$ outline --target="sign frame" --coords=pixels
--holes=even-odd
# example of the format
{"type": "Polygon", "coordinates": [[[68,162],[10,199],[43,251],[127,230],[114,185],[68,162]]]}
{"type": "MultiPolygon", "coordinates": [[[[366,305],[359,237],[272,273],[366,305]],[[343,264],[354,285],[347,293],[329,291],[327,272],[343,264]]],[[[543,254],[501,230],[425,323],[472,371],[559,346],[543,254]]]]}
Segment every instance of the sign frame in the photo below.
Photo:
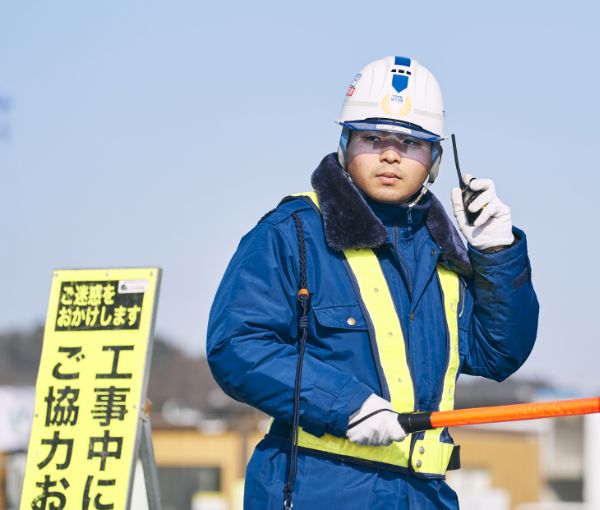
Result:
{"type": "Polygon", "coordinates": [[[57,508],[70,509],[74,507],[91,510],[109,504],[102,493],[111,495],[114,508],[130,508],[137,458],[142,461],[150,510],[161,509],[158,481],[152,446],[148,404],[146,398],[153,347],[154,333],[162,271],[159,267],[137,267],[132,268],[82,269],[54,270],[37,381],[34,418],[30,438],[20,509],[45,508],[50,497],[58,499],[57,508]],[[95,477],[97,485],[95,499],[91,488],[95,477]],[[40,497],[44,498],[39,507],[34,505],[40,497]],[[101,480],[100,476],[115,477],[101,480]],[[89,413],[90,402],[95,402],[89,413]],[[61,490],[61,484],[68,497],[61,490]]]}

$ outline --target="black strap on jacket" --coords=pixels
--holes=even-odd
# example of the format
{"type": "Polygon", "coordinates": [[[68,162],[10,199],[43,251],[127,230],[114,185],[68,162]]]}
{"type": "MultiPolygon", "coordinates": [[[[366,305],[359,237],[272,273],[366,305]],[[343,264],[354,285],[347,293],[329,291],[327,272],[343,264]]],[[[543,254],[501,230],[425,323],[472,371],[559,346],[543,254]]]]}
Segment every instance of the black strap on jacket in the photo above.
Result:
{"type": "Polygon", "coordinates": [[[454,445],[449,462],[447,469],[448,470],[457,470],[461,468],[460,453],[460,445],[454,445]]]}
{"type": "Polygon", "coordinates": [[[300,283],[297,298],[300,303],[298,353],[294,390],[294,398],[293,421],[291,432],[291,449],[288,479],[284,486],[283,492],[284,498],[284,510],[291,510],[293,506],[292,501],[292,494],[297,472],[298,433],[300,409],[299,411],[303,361],[308,331],[308,314],[310,306],[310,294],[307,288],[306,263],[306,256],[304,234],[302,222],[295,212],[292,216],[295,222],[299,248],[300,272],[300,283]]]}

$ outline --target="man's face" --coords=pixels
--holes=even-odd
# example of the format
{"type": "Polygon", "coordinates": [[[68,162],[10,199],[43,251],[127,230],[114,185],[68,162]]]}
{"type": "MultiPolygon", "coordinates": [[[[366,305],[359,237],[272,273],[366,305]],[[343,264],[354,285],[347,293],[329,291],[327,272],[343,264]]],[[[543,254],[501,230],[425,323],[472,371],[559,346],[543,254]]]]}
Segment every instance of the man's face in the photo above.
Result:
{"type": "Polygon", "coordinates": [[[432,143],[394,133],[378,131],[352,131],[347,151],[348,172],[356,185],[370,198],[381,203],[392,203],[396,204],[405,202],[419,190],[426,178],[431,165],[432,151],[432,143]]]}

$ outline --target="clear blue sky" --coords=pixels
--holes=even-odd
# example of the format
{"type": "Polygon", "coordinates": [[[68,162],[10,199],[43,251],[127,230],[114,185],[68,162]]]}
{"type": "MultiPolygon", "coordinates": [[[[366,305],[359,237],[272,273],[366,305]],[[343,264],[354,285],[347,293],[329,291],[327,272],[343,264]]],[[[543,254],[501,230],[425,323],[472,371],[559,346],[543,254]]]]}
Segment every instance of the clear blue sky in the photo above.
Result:
{"type": "MultiPolygon", "coordinates": [[[[501,198],[512,207],[514,223],[528,232],[534,279],[542,308],[538,344],[521,373],[597,390],[600,341],[598,294],[600,276],[595,259],[600,247],[596,211],[600,181],[597,151],[600,76],[597,63],[599,7],[593,2],[353,2],[280,2],[114,1],[47,1],[3,3],[0,7],[0,98],[10,98],[11,108],[0,108],[0,132],[11,131],[0,143],[0,330],[27,328],[44,320],[52,268],[158,265],[165,269],[156,331],[193,353],[203,352],[207,314],[219,279],[242,234],[285,195],[309,189],[309,176],[324,154],[336,149],[339,130],[335,123],[348,82],[365,63],[386,55],[406,55],[421,61],[435,73],[444,91],[449,132],[457,133],[464,171],[494,179],[501,198]]],[[[449,193],[456,180],[451,158],[446,157],[434,191],[449,209],[449,193]]]]}

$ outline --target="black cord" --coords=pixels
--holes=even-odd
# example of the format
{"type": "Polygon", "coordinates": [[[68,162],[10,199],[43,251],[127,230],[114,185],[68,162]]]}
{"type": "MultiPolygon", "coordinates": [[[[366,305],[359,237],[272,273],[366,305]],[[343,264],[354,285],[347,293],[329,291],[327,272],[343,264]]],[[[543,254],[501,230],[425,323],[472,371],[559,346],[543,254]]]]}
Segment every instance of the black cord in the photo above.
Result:
{"type": "Polygon", "coordinates": [[[386,411],[394,413],[398,415],[399,413],[391,409],[387,409],[383,408],[374,411],[359,419],[349,424],[348,429],[349,430],[354,427],[367,420],[373,416],[386,411]]]}
{"type": "Polygon", "coordinates": [[[292,216],[295,222],[299,248],[300,270],[300,287],[297,295],[301,309],[301,313],[299,319],[299,326],[300,338],[298,344],[298,356],[294,387],[294,399],[293,420],[291,434],[291,450],[288,479],[283,489],[284,497],[284,510],[291,510],[293,506],[292,499],[292,494],[295,483],[297,472],[297,466],[299,414],[303,361],[308,331],[308,316],[310,304],[310,294],[307,289],[306,260],[304,233],[300,218],[294,213],[292,216]]]}

